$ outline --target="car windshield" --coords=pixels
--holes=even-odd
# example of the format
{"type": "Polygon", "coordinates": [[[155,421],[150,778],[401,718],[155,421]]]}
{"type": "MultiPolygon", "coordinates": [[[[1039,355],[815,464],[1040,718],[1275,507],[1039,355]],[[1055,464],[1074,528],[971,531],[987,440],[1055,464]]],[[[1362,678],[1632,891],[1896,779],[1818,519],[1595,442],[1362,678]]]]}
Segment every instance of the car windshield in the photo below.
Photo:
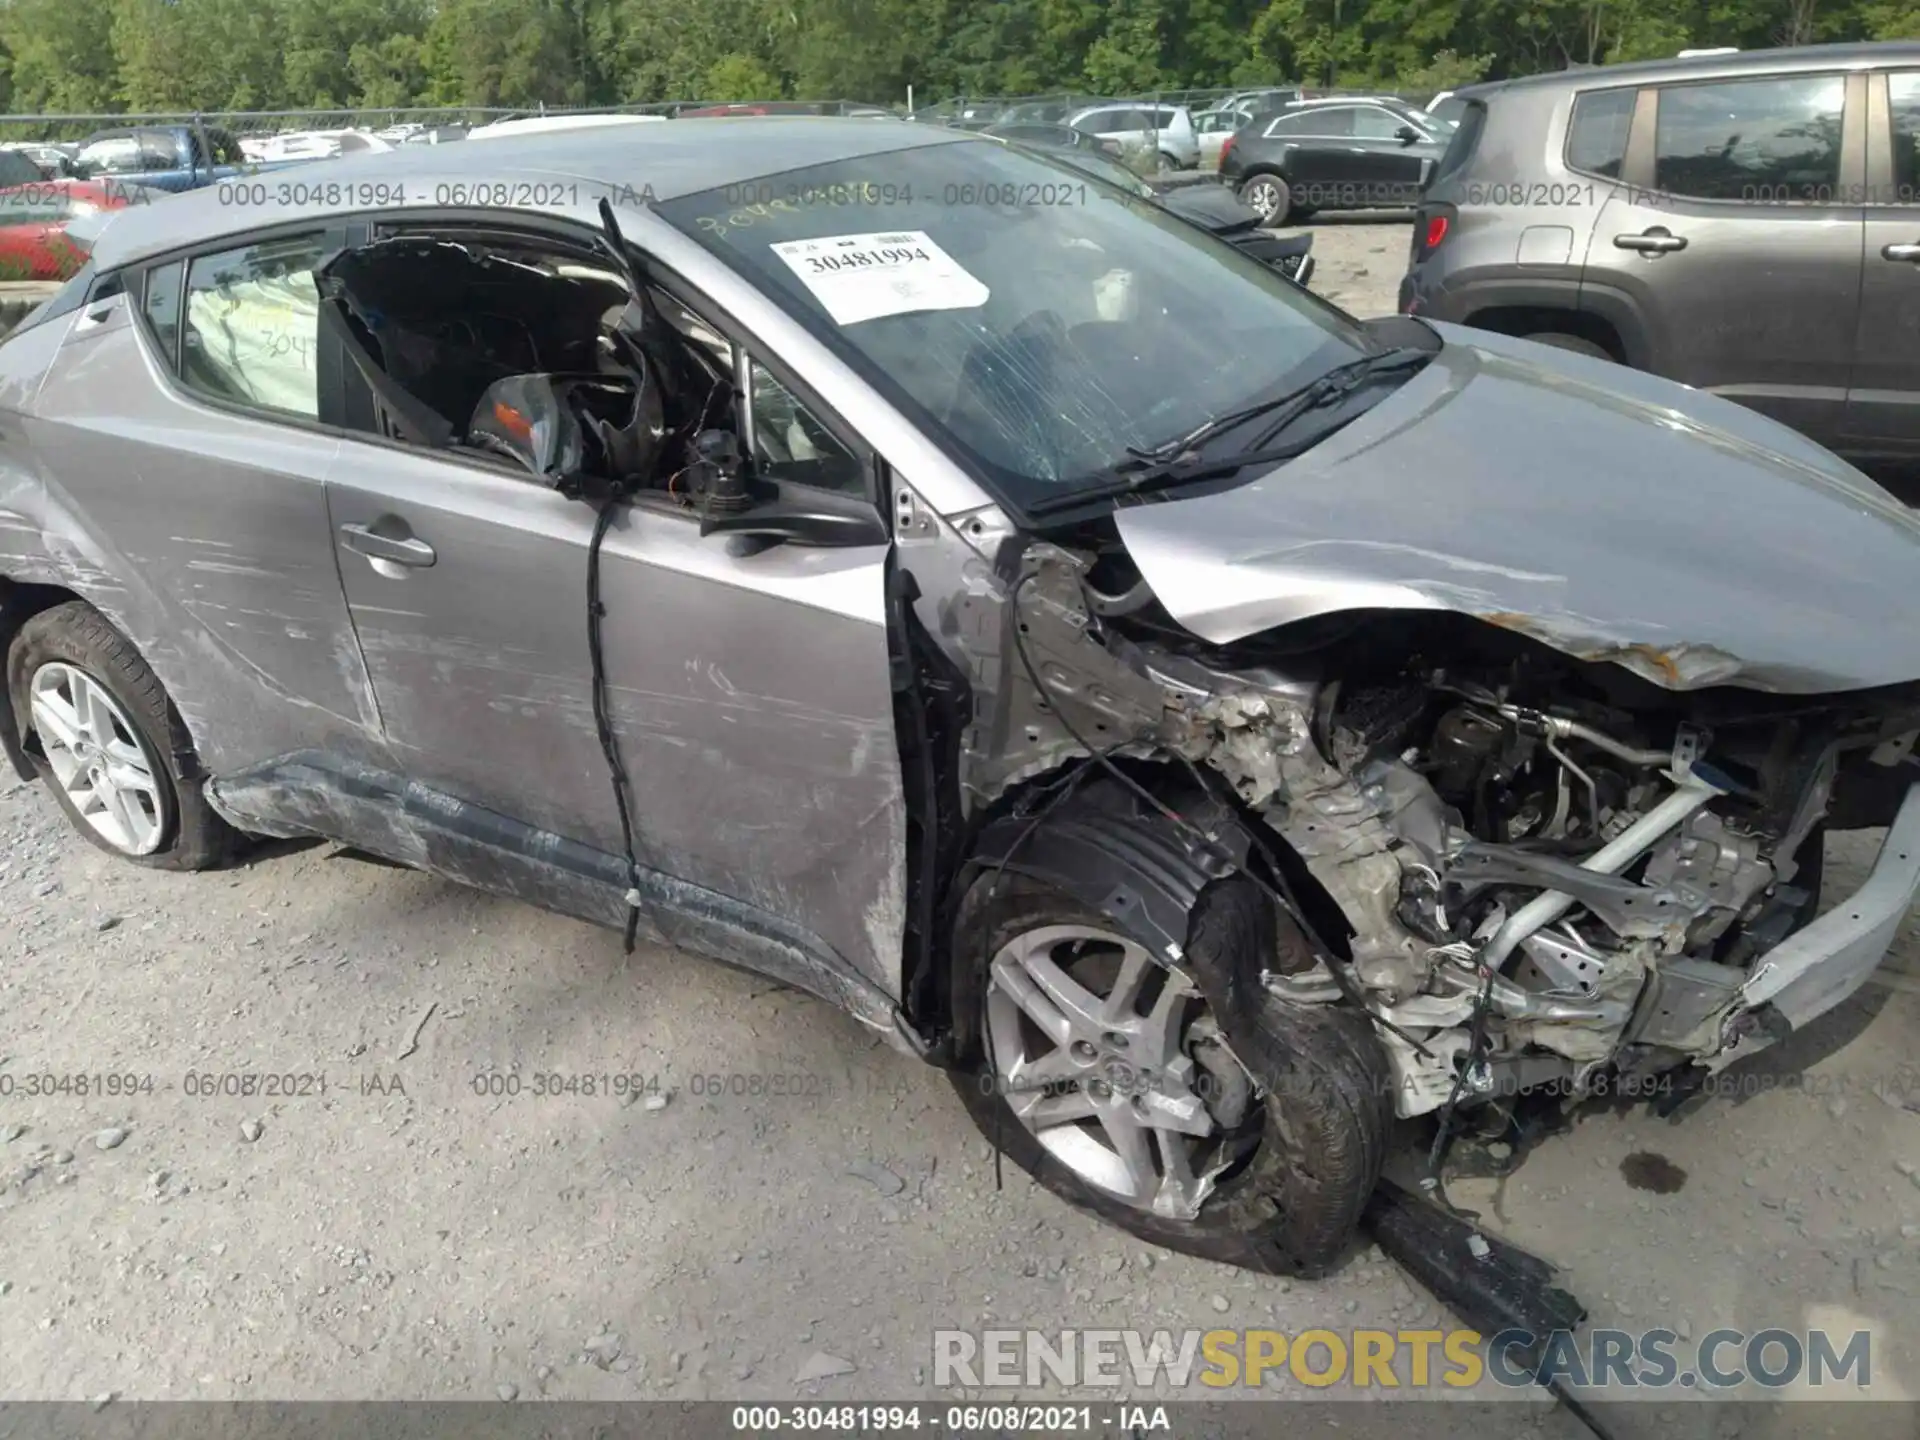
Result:
{"type": "Polygon", "coordinates": [[[88,173],[122,173],[139,170],[141,166],[141,146],[132,135],[94,141],[83,146],[77,157],[77,164],[88,173]]]}
{"type": "Polygon", "coordinates": [[[988,142],[960,141],[859,157],[687,196],[654,208],[776,300],[1005,499],[1021,509],[1100,483],[1133,447],[1158,447],[1227,412],[1306,381],[1376,348],[1358,322],[1304,294],[1285,277],[1145,200],[1034,154],[988,142]]]}
{"type": "Polygon", "coordinates": [[[1076,148],[1070,150],[1064,147],[1042,146],[1042,152],[1055,162],[1078,169],[1143,198],[1153,198],[1155,192],[1141,177],[1121,162],[1099,152],[1076,148]]]}

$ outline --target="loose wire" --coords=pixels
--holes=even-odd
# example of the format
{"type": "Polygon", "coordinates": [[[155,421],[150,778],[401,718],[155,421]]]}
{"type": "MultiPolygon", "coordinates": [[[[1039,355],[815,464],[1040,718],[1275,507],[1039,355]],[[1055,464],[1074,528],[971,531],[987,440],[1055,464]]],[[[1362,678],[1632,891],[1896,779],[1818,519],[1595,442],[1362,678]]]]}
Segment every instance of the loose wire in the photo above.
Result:
{"type": "MultiPolygon", "coordinates": [[[[592,711],[600,746],[607,763],[621,829],[626,884],[625,901],[627,907],[623,936],[625,954],[634,953],[641,907],[645,902],[639,886],[639,868],[636,855],[630,798],[631,788],[611,720],[604,660],[602,625],[606,612],[601,596],[601,552],[604,539],[623,496],[616,494],[604,499],[598,511],[588,550],[587,569],[588,634],[592,695],[592,711]]],[[[658,934],[667,935],[649,906],[649,918],[658,934]]]]}

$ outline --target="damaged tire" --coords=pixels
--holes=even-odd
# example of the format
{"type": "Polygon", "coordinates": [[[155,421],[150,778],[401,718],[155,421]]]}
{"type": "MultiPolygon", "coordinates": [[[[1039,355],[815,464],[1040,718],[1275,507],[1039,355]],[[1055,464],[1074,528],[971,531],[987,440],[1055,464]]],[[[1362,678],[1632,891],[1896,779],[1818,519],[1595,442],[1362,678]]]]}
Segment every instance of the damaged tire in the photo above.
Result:
{"type": "Polygon", "coordinates": [[[1305,952],[1305,941],[1254,882],[1236,875],[1205,890],[1191,917],[1184,970],[1169,972],[1109,918],[1029,877],[988,874],[974,883],[961,903],[955,929],[955,1001],[969,1060],[952,1079],[975,1122],[1009,1159],[1058,1196],[1159,1246],[1261,1272],[1312,1277],[1340,1263],[1378,1179],[1393,1115],[1388,1062],[1369,1024],[1350,1010],[1287,1006],[1264,990],[1259,975],[1275,964],[1278,946],[1305,952]]]}
{"type": "Polygon", "coordinates": [[[35,762],[62,809],[82,836],[108,853],[151,867],[178,870],[209,869],[233,855],[241,837],[211,809],[193,772],[191,738],[163,686],[131,644],[89,604],[74,600],[35,614],[21,628],[8,653],[8,692],[23,738],[31,735],[35,762]]]}

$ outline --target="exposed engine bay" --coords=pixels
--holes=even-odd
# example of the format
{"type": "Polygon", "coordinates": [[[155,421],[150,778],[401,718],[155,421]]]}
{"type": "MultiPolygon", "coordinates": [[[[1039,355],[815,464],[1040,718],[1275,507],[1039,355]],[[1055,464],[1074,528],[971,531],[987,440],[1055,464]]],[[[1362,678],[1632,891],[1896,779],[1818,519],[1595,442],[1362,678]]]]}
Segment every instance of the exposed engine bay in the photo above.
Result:
{"type": "Polygon", "coordinates": [[[1268,990],[1302,1006],[1362,1001],[1394,1066],[1395,1108],[1402,1117],[1554,1087],[1570,1097],[1592,1092],[1603,1077],[1704,1076],[1790,1028],[1764,999],[1792,977],[1770,975],[1769,954],[1815,914],[1824,824],[1888,824],[1890,807],[1867,816],[1860,797],[1904,795],[1920,700],[1910,688],[1799,698],[1728,689],[1670,692],[1614,663],[1577,659],[1521,634],[1464,615],[1363,611],[1326,616],[1220,647],[1199,641],[1170,621],[1115,547],[1102,554],[1041,543],[1025,549],[995,637],[985,612],[961,623],[976,682],[990,672],[985,646],[999,644],[1004,685],[967,741],[970,797],[986,803],[1093,750],[1100,761],[1152,760],[1218,776],[1273,837],[1323,954],[1264,976],[1268,990]]]}

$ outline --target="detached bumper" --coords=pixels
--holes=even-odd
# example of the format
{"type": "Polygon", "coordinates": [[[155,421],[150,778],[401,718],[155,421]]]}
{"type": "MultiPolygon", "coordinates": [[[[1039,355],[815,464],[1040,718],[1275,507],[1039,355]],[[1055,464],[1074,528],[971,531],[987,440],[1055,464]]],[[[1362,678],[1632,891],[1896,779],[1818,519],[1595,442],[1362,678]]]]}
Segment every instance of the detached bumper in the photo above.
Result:
{"type": "Polygon", "coordinates": [[[1844,1000],[1865,982],[1885,957],[1906,914],[1920,894],[1920,784],[1914,784],[1902,802],[1871,873],[1860,889],[1766,954],[1741,990],[1740,1009],[1769,1002],[1796,1030],[1844,1000]]]}

